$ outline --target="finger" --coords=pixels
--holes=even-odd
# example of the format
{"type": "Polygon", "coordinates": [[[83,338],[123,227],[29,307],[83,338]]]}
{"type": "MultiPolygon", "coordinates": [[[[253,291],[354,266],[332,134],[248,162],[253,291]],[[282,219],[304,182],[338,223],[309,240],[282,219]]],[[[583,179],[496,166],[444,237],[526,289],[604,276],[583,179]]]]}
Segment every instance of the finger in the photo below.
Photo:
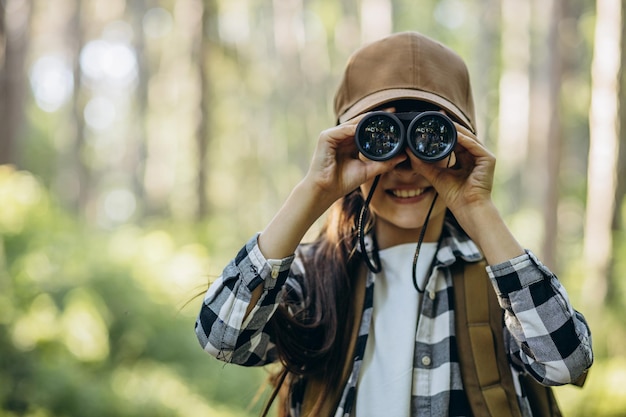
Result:
{"type": "Polygon", "coordinates": [[[403,152],[386,161],[374,161],[367,158],[361,154],[359,154],[359,159],[365,164],[368,175],[369,178],[392,171],[396,166],[406,160],[408,157],[406,153],[403,152]]]}
{"type": "Polygon", "coordinates": [[[322,132],[322,136],[326,136],[331,142],[336,143],[340,143],[349,138],[354,138],[355,133],[356,129],[356,125],[350,124],[344,124],[332,127],[322,132]]]}
{"type": "Polygon", "coordinates": [[[453,123],[458,131],[462,132],[465,134],[471,135],[475,135],[473,131],[469,128],[462,124],[455,121],[453,121],[453,123]]]}
{"type": "Polygon", "coordinates": [[[457,143],[454,149],[454,152],[461,155],[461,159],[467,159],[468,154],[475,158],[486,156],[492,157],[493,156],[485,146],[477,139],[476,135],[464,126],[455,122],[455,126],[457,130],[457,143]]]}
{"type": "Polygon", "coordinates": [[[476,149],[481,148],[486,150],[486,148],[477,138],[476,134],[463,125],[456,122],[453,122],[457,131],[457,141],[468,146],[476,149]]]}
{"type": "Polygon", "coordinates": [[[460,153],[464,153],[470,155],[474,158],[494,158],[494,155],[481,143],[476,140],[475,137],[461,134],[457,136],[457,147],[455,147],[455,152],[460,153]]]}

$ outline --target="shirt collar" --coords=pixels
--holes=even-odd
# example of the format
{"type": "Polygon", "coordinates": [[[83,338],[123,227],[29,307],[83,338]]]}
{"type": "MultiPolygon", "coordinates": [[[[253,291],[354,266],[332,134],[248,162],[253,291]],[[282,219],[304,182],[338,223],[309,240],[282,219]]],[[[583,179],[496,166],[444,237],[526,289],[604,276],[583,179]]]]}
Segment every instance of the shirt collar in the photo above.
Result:
{"type": "MultiPolygon", "coordinates": [[[[442,241],[436,256],[436,265],[441,266],[448,266],[454,264],[458,257],[467,262],[477,262],[483,259],[483,255],[478,247],[465,232],[458,223],[452,214],[449,211],[446,215],[442,232],[442,241]]],[[[374,248],[373,239],[373,235],[370,231],[364,238],[366,250],[370,257],[374,248]]],[[[357,241],[357,251],[362,253],[361,245],[357,241]]]]}
{"type": "Polygon", "coordinates": [[[483,255],[478,247],[470,238],[461,227],[449,211],[446,216],[442,232],[442,241],[437,256],[437,265],[448,266],[452,264],[459,258],[467,262],[477,262],[483,259],[483,255]]]}

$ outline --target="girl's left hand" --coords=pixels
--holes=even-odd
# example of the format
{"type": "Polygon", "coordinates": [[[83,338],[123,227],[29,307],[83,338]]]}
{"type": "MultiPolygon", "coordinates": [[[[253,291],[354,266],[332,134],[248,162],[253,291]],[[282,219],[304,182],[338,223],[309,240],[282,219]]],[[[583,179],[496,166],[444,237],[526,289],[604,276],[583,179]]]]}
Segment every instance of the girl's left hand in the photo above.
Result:
{"type": "Polygon", "coordinates": [[[433,186],[465,231],[480,248],[489,264],[494,265],[521,255],[524,251],[504,222],[491,197],[496,159],[494,155],[483,146],[469,130],[455,123],[457,130],[457,145],[452,159],[456,158],[452,167],[446,167],[442,164],[431,164],[420,161],[411,154],[412,162],[419,165],[421,173],[433,186]]]}
{"type": "Polygon", "coordinates": [[[457,131],[457,143],[452,157],[454,164],[450,168],[441,163],[428,163],[420,160],[409,152],[412,162],[419,165],[421,174],[431,183],[452,213],[456,216],[474,207],[479,207],[485,203],[490,203],[496,157],[479,142],[474,134],[462,125],[455,123],[457,131]]]}

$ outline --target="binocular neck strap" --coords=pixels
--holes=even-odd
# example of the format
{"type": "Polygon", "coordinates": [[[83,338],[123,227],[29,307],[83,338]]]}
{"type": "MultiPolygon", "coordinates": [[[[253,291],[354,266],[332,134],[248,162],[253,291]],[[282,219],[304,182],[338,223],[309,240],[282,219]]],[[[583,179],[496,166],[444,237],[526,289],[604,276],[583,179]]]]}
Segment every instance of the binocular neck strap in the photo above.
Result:
{"type": "MultiPolygon", "coordinates": [[[[435,194],[420,233],[413,260],[412,277],[414,287],[419,293],[423,294],[426,288],[420,289],[417,283],[416,270],[417,262],[421,247],[429,221],[432,212],[436,203],[439,194],[435,190],[435,194]]],[[[437,253],[440,247],[442,239],[440,235],[438,240],[437,247],[435,254],[435,259],[433,259],[433,265],[436,259],[437,253]]],[[[446,167],[449,168],[451,163],[452,153],[449,154],[447,160],[446,167]]]]}
{"type": "MultiPolygon", "coordinates": [[[[358,236],[363,258],[369,270],[375,273],[379,273],[382,268],[379,256],[377,240],[374,234],[372,237],[372,248],[371,252],[373,260],[366,249],[365,238],[365,225],[370,203],[377,186],[380,179],[380,175],[376,176],[366,199],[361,209],[358,220],[358,236]]],[[[416,270],[418,258],[430,217],[438,197],[438,193],[435,193],[434,197],[427,214],[424,224],[421,229],[413,260],[412,277],[413,284],[416,290],[420,293],[424,293],[425,289],[420,289],[417,283],[416,270]]]]}
{"type": "Polygon", "coordinates": [[[367,266],[373,273],[377,273],[381,271],[381,265],[378,250],[378,246],[375,234],[373,234],[372,242],[373,246],[372,250],[373,262],[371,260],[365,245],[365,223],[367,215],[369,211],[369,205],[380,179],[380,175],[377,175],[374,180],[372,186],[364,203],[361,209],[358,221],[358,237],[363,257],[367,266]]]}
{"type": "MultiPolygon", "coordinates": [[[[413,260],[412,275],[412,279],[414,288],[421,294],[425,293],[425,288],[419,288],[417,281],[416,270],[418,258],[430,217],[438,197],[438,193],[436,191],[423,225],[421,229],[417,244],[416,249],[413,260]]],[[[437,248],[435,254],[435,258],[441,242],[441,236],[438,241],[437,248]]]]}

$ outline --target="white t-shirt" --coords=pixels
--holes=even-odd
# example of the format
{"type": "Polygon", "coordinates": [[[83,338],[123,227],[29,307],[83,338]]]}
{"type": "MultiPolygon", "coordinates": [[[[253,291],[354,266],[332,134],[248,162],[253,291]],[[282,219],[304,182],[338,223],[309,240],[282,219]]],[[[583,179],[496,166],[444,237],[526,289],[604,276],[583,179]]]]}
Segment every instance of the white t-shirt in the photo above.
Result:
{"type": "MultiPolygon", "coordinates": [[[[412,278],[412,267],[416,244],[411,242],[379,251],[382,270],[376,277],[372,320],[357,388],[356,409],[355,417],[408,416],[410,412],[413,372],[413,360],[417,322],[422,295],[414,288],[412,278]]],[[[422,243],[416,269],[417,282],[420,289],[425,288],[428,271],[436,251],[437,243],[422,243]]]]}

